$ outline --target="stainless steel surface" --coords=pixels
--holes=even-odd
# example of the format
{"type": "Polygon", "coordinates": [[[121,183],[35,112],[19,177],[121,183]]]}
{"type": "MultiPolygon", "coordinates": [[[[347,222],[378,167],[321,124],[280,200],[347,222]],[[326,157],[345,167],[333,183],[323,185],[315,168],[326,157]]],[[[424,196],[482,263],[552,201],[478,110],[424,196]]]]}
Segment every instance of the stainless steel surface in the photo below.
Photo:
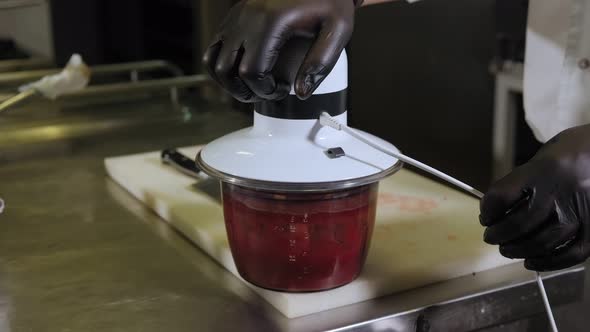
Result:
{"type": "MultiPolygon", "coordinates": [[[[166,91],[169,95],[170,100],[175,107],[180,107],[179,102],[179,89],[204,86],[212,82],[210,78],[206,75],[195,75],[191,76],[182,76],[178,77],[134,82],[106,84],[92,86],[88,86],[81,90],[73,92],[65,93],[57,98],[61,100],[76,99],[86,104],[103,103],[116,101],[121,102],[133,100],[134,95],[144,95],[160,91],[166,91]]],[[[16,95],[0,96],[0,113],[6,110],[40,95],[32,91],[28,91],[16,95]]]]}
{"type": "MultiPolygon", "coordinates": [[[[123,73],[128,73],[132,76],[137,76],[137,74],[141,72],[161,70],[168,72],[171,76],[182,76],[183,74],[182,70],[174,64],[161,60],[152,60],[150,61],[134,62],[103,65],[99,65],[90,67],[92,76],[109,75],[123,73]]],[[[13,86],[38,80],[46,76],[59,73],[62,69],[60,68],[53,68],[51,69],[47,69],[1,73],[0,74],[0,86],[13,86]]]]}
{"type": "MultiPolygon", "coordinates": [[[[499,287],[488,292],[477,292],[472,295],[403,313],[374,319],[370,324],[364,323],[354,331],[426,331],[430,332],[439,331],[483,331],[532,317],[537,319],[534,329],[499,329],[503,331],[548,331],[546,322],[538,317],[544,318],[542,307],[538,306],[539,297],[534,284],[522,284],[517,287],[510,285],[506,287],[499,287]],[[429,328],[421,330],[417,329],[418,322],[426,322],[429,328]]],[[[553,288],[558,284],[562,285],[558,292],[553,293],[552,297],[557,304],[561,305],[582,300],[580,289],[584,287],[584,269],[576,269],[555,275],[547,281],[553,288]]],[[[584,329],[574,330],[581,331],[584,329]]]]}
{"type": "Polygon", "coordinates": [[[1,0],[0,3],[0,10],[7,9],[12,9],[26,7],[34,6],[38,6],[43,4],[46,2],[43,0],[1,0]]]}
{"type": "Polygon", "coordinates": [[[26,101],[31,99],[39,93],[35,90],[30,90],[24,91],[8,98],[5,100],[0,99],[0,114],[7,111],[11,108],[13,108],[26,102],[26,101]]]}
{"type": "MultiPolygon", "coordinates": [[[[190,104],[190,117],[174,111],[166,98],[116,106],[87,108],[70,108],[59,104],[30,103],[28,111],[10,113],[0,120],[0,196],[7,204],[0,218],[0,330],[13,332],[28,331],[294,331],[346,330],[363,331],[413,331],[418,317],[429,322],[432,331],[493,330],[497,325],[518,326],[516,330],[500,329],[504,331],[542,331],[547,326],[540,297],[530,273],[517,264],[289,321],[264,302],[246,286],[195,247],[122,189],[107,178],[103,166],[103,157],[158,150],[165,147],[200,144],[249,124],[251,120],[248,116],[228,111],[224,107],[197,102],[190,104]]],[[[585,331],[590,319],[588,315],[590,296],[585,286],[588,275],[583,269],[546,279],[547,290],[554,306],[561,331],[585,331]]]]}
{"type": "Polygon", "coordinates": [[[0,61],[0,73],[6,72],[10,72],[22,70],[28,70],[42,68],[46,68],[53,67],[53,62],[47,59],[43,58],[32,58],[28,59],[6,60],[0,61]]]}
{"type": "MultiPolygon", "coordinates": [[[[201,86],[212,82],[208,75],[194,75],[190,76],[184,76],[172,78],[160,79],[127,83],[122,83],[108,84],[93,86],[89,86],[82,90],[71,93],[65,94],[60,98],[75,98],[96,97],[118,95],[123,95],[135,93],[151,92],[153,91],[194,87],[201,86]]],[[[174,95],[176,93],[170,92],[174,95]]]]}
{"type": "Polygon", "coordinates": [[[522,98],[523,87],[524,65],[520,63],[509,62],[502,64],[502,67],[495,72],[496,77],[495,90],[492,152],[492,158],[493,164],[492,175],[494,179],[498,179],[506,175],[514,168],[515,164],[516,134],[518,105],[522,98]]]}

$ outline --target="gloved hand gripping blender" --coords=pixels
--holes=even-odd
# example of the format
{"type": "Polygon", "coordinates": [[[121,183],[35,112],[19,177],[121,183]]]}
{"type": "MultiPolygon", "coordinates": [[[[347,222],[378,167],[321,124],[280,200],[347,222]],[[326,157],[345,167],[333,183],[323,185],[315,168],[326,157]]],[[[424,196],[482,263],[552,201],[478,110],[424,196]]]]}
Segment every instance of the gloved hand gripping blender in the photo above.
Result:
{"type": "Polygon", "coordinates": [[[243,102],[257,102],[263,100],[275,100],[285,98],[289,93],[293,84],[297,96],[302,99],[308,99],[331,71],[338,60],[353,31],[355,7],[362,5],[362,0],[242,0],[232,8],[220,28],[218,33],[204,55],[203,61],[211,76],[234,97],[243,102]],[[274,74],[275,65],[280,54],[285,53],[282,49],[287,42],[294,38],[306,39],[313,43],[301,65],[295,69],[296,77],[290,81],[274,74]]]}

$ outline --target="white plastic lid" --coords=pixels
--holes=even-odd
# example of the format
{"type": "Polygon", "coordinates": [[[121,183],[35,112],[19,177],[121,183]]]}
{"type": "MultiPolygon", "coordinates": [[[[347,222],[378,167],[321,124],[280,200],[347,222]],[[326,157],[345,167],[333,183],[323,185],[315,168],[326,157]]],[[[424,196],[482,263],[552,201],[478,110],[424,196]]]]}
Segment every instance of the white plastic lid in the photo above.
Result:
{"type": "MultiPolygon", "coordinates": [[[[285,191],[325,191],[349,188],[375,182],[397,171],[402,166],[399,160],[376,150],[340,131],[320,126],[318,120],[287,120],[270,117],[255,113],[254,126],[229,134],[210,143],[198,154],[197,163],[206,173],[223,181],[258,189],[285,191]],[[344,152],[344,156],[338,156],[339,148],[344,152]]],[[[393,145],[372,135],[364,134],[379,144],[390,149],[397,150],[393,145]]],[[[346,123],[347,113],[335,117],[341,122],[346,123]]]]}
{"type": "MultiPolygon", "coordinates": [[[[197,165],[206,173],[223,181],[247,187],[265,190],[319,192],[350,188],[376,182],[401,168],[401,162],[395,158],[381,152],[359,141],[345,133],[328,127],[322,127],[318,119],[320,114],[327,112],[341,123],[347,124],[346,99],[346,91],[348,83],[346,52],[343,52],[334,68],[310,98],[302,103],[296,96],[289,96],[285,100],[267,105],[257,105],[259,111],[254,113],[254,126],[229,134],[210,143],[197,156],[197,165]]],[[[372,135],[364,134],[385,148],[397,150],[394,146],[372,135]]]]}

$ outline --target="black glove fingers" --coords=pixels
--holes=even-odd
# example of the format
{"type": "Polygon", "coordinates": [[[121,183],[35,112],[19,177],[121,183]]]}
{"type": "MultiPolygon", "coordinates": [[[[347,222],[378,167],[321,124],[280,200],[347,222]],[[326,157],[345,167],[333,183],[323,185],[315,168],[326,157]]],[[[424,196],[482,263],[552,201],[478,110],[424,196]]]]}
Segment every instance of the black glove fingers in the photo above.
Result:
{"type": "Polygon", "coordinates": [[[500,252],[509,258],[524,258],[526,267],[531,270],[546,271],[563,269],[584,262],[590,255],[590,142],[590,125],[585,125],[564,131],[545,144],[529,162],[493,185],[491,190],[481,202],[481,224],[487,227],[484,239],[489,243],[501,245],[500,252]],[[518,197],[519,188],[533,190],[531,204],[513,213],[504,216],[515,198],[518,197]],[[549,206],[551,214],[549,218],[545,218],[549,206]]]}
{"type": "Polygon", "coordinates": [[[299,86],[300,97],[309,97],[331,71],[352,34],[355,8],[353,1],[333,0],[242,0],[233,6],[219,28],[219,35],[223,43],[220,52],[217,46],[211,49],[205,56],[206,67],[218,83],[237,99],[249,102],[267,100],[277,100],[286,97],[291,91],[296,75],[300,73],[299,86]],[[290,51],[282,48],[293,37],[312,40],[317,38],[315,47],[311,51],[309,47],[299,47],[301,56],[294,57],[290,51]],[[227,52],[236,52],[236,45],[244,47],[243,58],[235,61],[227,52]],[[288,58],[298,58],[296,65],[291,65],[296,61],[288,61],[286,66],[281,62],[284,54],[288,58]],[[305,54],[309,55],[302,72],[301,65],[305,54]]]}
{"type": "Polygon", "coordinates": [[[245,46],[246,51],[239,67],[239,76],[252,92],[265,99],[270,99],[274,100],[283,98],[287,96],[291,90],[291,86],[290,82],[284,82],[276,79],[273,74],[272,71],[276,63],[281,50],[281,46],[286,42],[287,35],[280,34],[270,35],[263,38],[258,40],[252,42],[253,45],[251,49],[248,42],[245,46]],[[258,46],[263,44],[263,47],[258,46]]]}
{"type": "Polygon", "coordinates": [[[215,76],[222,86],[226,88],[230,94],[240,101],[245,102],[254,102],[259,100],[239,76],[238,70],[244,51],[243,47],[240,45],[224,45],[219,54],[214,69],[215,76]]]}
{"type": "Polygon", "coordinates": [[[480,223],[484,226],[490,226],[503,220],[507,212],[511,209],[525,197],[531,195],[531,189],[529,185],[529,174],[527,174],[526,165],[518,168],[492,185],[481,201],[480,204],[480,223]]]}
{"type": "Polygon", "coordinates": [[[543,257],[527,259],[525,261],[525,268],[536,271],[552,271],[564,269],[584,262],[590,254],[590,248],[588,248],[588,244],[581,241],[576,241],[569,246],[560,250],[553,254],[543,257]]]}
{"type": "Polygon", "coordinates": [[[352,25],[344,21],[328,22],[321,30],[299,69],[295,83],[295,92],[300,99],[306,99],[310,97],[331,71],[337,62],[345,46],[352,34],[352,25]]]}
{"type": "Polygon", "coordinates": [[[217,82],[220,82],[215,72],[215,68],[219,54],[223,46],[223,42],[221,40],[217,40],[217,41],[211,44],[207,49],[202,59],[202,62],[205,68],[208,72],[211,77],[217,82]]]}
{"type": "Polygon", "coordinates": [[[557,214],[551,214],[550,219],[542,224],[547,225],[527,237],[505,244],[500,247],[501,254],[509,258],[524,259],[547,256],[552,253],[555,249],[573,239],[578,232],[580,227],[578,223],[569,221],[563,222],[559,220],[557,214]]]}
{"type": "Polygon", "coordinates": [[[514,210],[494,224],[486,229],[484,233],[484,241],[489,244],[497,245],[498,244],[502,245],[527,236],[533,232],[538,230],[543,224],[549,220],[549,217],[554,210],[552,202],[546,197],[540,197],[534,194],[525,204],[514,210]]]}
{"type": "Polygon", "coordinates": [[[546,257],[533,258],[525,260],[525,267],[530,270],[541,271],[551,271],[563,269],[582,263],[590,256],[590,226],[586,224],[589,221],[585,220],[582,222],[576,238],[568,244],[556,250],[546,257]]]}

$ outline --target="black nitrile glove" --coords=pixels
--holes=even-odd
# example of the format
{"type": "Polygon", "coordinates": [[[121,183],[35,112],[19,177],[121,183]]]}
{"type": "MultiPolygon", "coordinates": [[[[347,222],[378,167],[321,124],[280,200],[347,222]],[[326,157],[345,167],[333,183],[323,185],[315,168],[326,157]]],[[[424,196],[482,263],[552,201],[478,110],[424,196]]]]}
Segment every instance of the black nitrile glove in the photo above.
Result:
{"type": "Polygon", "coordinates": [[[211,76],[225,89],[237,99],[244,102],[255,102],[263,100],[275,100],[285,98],[289,93],[295,77],[295,91],[299,98],[306,99],[311,95],[333,68],[352,34],[354,23],[355,6],[362,5],[362,0],[242,0],[232,8],[221,26],[219,32],[205,53],[203,61],[211,76]],[[292,38],[304,38],[314,42],[299,68],[288,69],[296,71],[290,75],[279,77],[273,72],[283,46],[292,38]]]}
{"type": "Polygon", "coordinates": [[[490,244],[500,244],[500,253],[509,258],[525,258],[525,267],[530,270],[545,271],[564,269],[582,262],[590,256],[590,125],[585,125],[564,131],[546,143],[528,163],[520,167],[493,185],[481,202],[481,224],[486,227],[485,241],[490,244]]]}

